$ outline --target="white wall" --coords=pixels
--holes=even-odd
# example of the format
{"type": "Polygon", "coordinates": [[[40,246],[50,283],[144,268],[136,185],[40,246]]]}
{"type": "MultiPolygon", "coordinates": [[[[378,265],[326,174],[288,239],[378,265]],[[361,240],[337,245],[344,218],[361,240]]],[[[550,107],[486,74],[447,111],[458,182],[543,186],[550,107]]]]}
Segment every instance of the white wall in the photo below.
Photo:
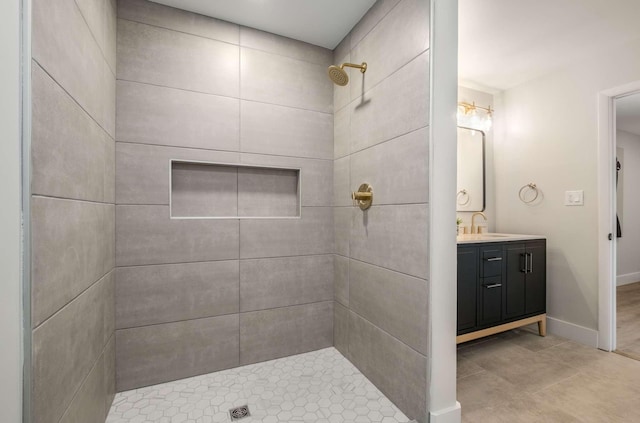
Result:
{"type": "Polygon", "coordinates": [[[623,169],[625,182],[621,187],[623,191],[623,200],[621,217],[622,237],[617,239],[617,265],[618,285],[640,281],[640,262],[638,258],[640,254],[640,194],[637,187],[640,180],[640,136],[625,131],[617,131],[617,147],[624,149],[624,160],[623,169]]]}
{"type": "Polygon", "coordinates": [[[547,306],[549,317],[583,327],[570,330],[586,331],[593,337],[598,326],[597,153],[597,92],[640,79],[640,38],[630,43],[611,47],[606,52],[595,54],[551,74],[503,92],[504,125],[502,130],[496,131],[494,153],[496,188],[496,229],[501,232],[541,234],[548,236],[548,279],[547,306]],[[543,193],[543,200],[536,206],[527,206],[518,200],[518,189],[528,182],[535,182],[543,193]],[[585,207],[563,206],[565,190],[584,190],[585,207]]]}
{"type": "MultiPolygon", "coordinates": [[[[493,151],[493,128],[485,132],[485,208],[484,212],[488,219],[488,230],[495,233],[495,189],[494,174],[493,151]]],[[[458,89],[458,102],[464,102],[471,103],[475,102],[477,106],[495,108],[494,97],[492,94],[475,89],[459,86],[458,89]]],[[[472,212],[458,212],[457,216],[463,219],[463,224],[470,228],[471,222],[472,212]]],[[[476,217],[476,223],[485,223],[481,217],[476,217]]],[[[499,113],[497,111],[494,115],[499,113]]]]}
{"type": "Polygon", "coordinates": [[[0,416],[3,423],[18,423],[21,419],[21,382],[22,366],[21,362],[20,271],[20,120],[19,47],[19,0],[5,0],[0,3],[0,186],[0,196],[2,203],[0,210],[0,268],[2,272],[0,279],[0,363],[0,416]]]}

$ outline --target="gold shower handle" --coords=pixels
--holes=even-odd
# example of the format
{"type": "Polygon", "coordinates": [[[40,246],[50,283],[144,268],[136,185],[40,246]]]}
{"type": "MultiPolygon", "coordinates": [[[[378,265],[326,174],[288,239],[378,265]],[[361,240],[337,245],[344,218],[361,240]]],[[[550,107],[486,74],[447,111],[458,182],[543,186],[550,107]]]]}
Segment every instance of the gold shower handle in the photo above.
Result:
{"type": "Polygon", "coordinates": [[[373,198],[373,194],[371,185],[365,183],[360,185],[358,191],[352,193],[351,197],[354,202],[354,206],[359,206],[363,211],[371,207],[373,198]]]}

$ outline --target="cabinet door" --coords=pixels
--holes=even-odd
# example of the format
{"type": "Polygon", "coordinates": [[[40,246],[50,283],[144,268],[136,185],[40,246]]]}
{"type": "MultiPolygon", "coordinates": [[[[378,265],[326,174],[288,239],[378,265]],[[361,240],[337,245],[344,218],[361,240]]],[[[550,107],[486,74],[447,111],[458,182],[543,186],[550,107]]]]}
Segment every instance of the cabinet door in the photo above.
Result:
{"type": "Polygon", "coordinates": [[[477,284],[478,272],[478,248],[458,248],[457,263],[457,326],[458,332],[474,328],[476,324],[477,284]]]}
{"type": "Polygon", "coordinates": [[[532,242],[526,244],[526,252],[528,255],[528,272],[526,275],[526,297],[525,314],[538,313],[544,313],[546,309],[546,246],[545,242],[532,242]]]}
{"type": "Polygon", "coordinates": [[[502,296],[503,290],[502,277],[498,275],[497,277],[483,278],[481,280],[478,305],[478,325],[483,326],[498,323],[502,320],[502,296]]]}
{"type": "Polygon", "coordinates": [[[506,262],[505,297],[504,318],[509,319],[526,314],[526,284],[525,252],[526,254],[525,244],[505,244],[505,250],[506,262]]]}

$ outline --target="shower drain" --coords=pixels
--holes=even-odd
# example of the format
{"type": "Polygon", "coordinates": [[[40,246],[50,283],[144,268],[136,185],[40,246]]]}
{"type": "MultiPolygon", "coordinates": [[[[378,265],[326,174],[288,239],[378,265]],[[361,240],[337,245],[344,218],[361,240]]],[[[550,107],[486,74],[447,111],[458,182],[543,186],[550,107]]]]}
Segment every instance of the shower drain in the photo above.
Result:
{"type": "Polygon", "coordinates": [[[231,421],[235,421],[250,416],[250,412],[247,404],[243,406],[240,406],[229,410],[231,421]]]}

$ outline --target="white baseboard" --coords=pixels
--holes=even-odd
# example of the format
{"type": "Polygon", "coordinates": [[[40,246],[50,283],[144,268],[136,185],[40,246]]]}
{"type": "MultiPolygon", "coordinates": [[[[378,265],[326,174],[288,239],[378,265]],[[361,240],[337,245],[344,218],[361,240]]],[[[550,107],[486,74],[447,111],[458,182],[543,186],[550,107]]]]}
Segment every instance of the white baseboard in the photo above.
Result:
{"type": "Polygon", "coordinates": [[[598,348],[598,330],[588,328],[547,316],[547,329],[549,333],[563,337],[581,344],[595,348],[598,348]]]}
{"type": "Polygon", "coordinates": [[[452,407],[446,409],[435,411],[430,412],[430,423],[461,423],[461,408],[460,403],[456,401],[456,404],[452,407]]]}
{"type": "Polygon", "coordinates": [[[631,273],[620,275],[617,276],[616,281],[616,285],[619,286],[625,285],[633,283],[638,282],[640,281],[640,272],[634,272],[636,273],[631,273]]]}

